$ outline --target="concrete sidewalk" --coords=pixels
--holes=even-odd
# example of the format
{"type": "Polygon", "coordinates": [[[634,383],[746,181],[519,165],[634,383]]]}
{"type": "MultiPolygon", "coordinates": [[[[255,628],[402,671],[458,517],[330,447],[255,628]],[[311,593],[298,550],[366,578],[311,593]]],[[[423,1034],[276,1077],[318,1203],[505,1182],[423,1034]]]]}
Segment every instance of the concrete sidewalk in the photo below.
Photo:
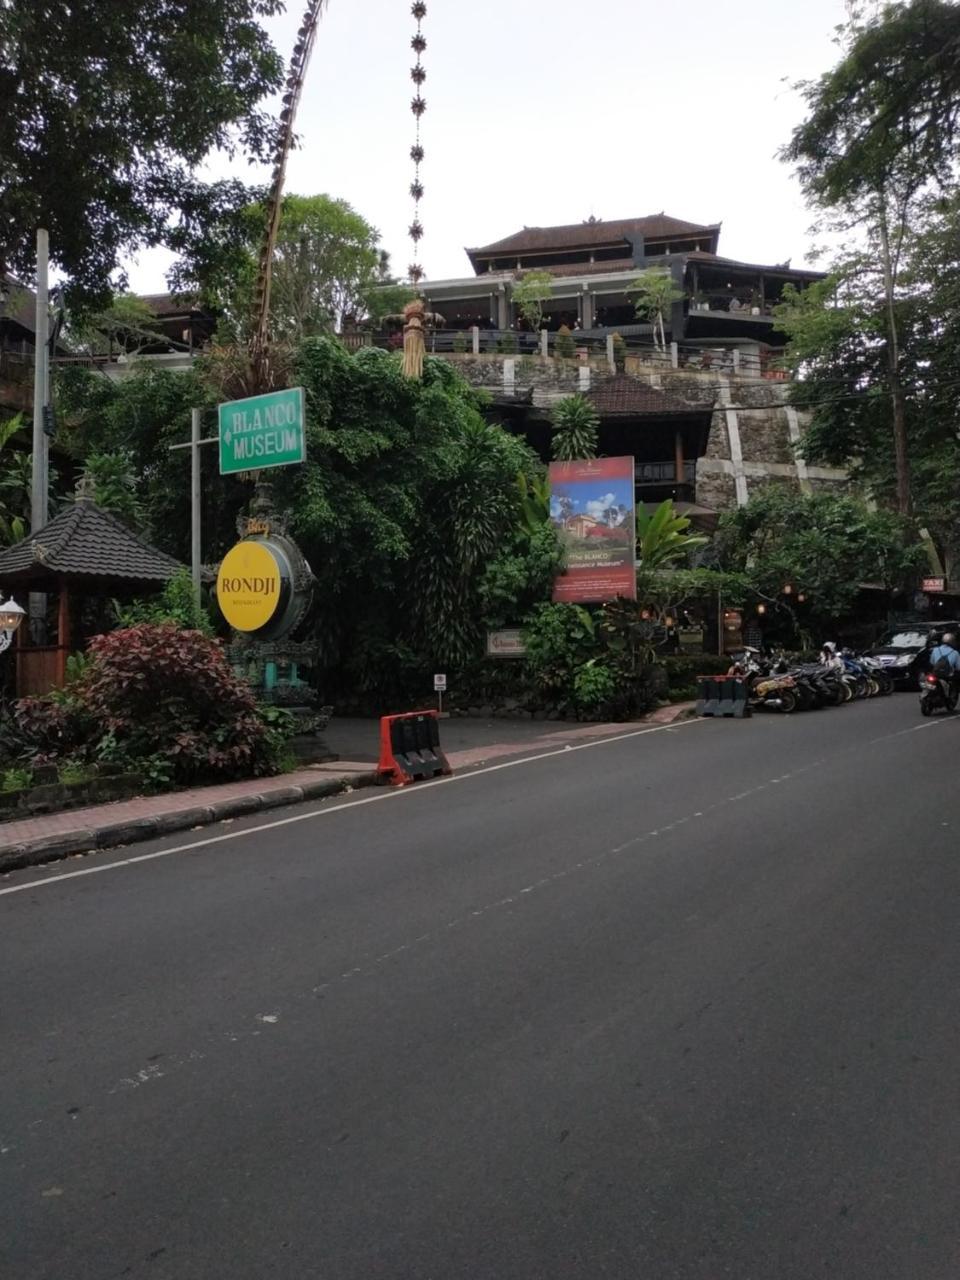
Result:
{"type": "MultiPolygon", "coordinates": [[[[327,738],[334,751],[352,747],[351,758],[315,765],[281,776],[197,788],[0,823],[0,874],[80,853],[120,846],[288,805],[323,799],[375,783],[378,721],[334,721],[327,738]]],[[[582,742],[629,733],[645,725],[667,725],[688,716],[692,703],[663,708],[638,722],[594,724],[492,720],[442,721],[441,741],[453,770],[463,770],[508,757],[557,750],[582,742]]]]}

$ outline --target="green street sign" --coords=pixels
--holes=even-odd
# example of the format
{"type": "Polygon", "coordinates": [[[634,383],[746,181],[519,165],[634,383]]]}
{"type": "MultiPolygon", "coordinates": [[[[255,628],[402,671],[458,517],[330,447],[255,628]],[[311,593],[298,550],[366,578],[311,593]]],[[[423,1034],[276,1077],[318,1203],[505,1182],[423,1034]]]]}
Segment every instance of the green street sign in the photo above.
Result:
{"type": "Polygon", "coordinates": [[[298,387],[282,390],[219,405],[219,450],[221,475],[302,463],[306,457],[303,389],[298,387]]]}

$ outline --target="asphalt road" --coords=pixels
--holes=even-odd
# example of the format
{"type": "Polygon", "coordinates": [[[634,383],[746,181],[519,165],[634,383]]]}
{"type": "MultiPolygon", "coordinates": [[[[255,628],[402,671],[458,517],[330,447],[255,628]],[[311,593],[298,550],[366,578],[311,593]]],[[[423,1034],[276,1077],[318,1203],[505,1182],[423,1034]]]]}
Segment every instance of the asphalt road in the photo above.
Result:
{"type": "Polygon", "coordinates": [[[179,848],[177,840],[0,879],[0,1274],[7,1280],[528,1280],[720,1280],[954,1280],[960,1273],[960,892],[955,721],[921,721],[913,696],[813,714],[685,725],[317,810],[295,822],[260,819],[219,829],[220,842],[115,867],[124,857],[179,848]]]}

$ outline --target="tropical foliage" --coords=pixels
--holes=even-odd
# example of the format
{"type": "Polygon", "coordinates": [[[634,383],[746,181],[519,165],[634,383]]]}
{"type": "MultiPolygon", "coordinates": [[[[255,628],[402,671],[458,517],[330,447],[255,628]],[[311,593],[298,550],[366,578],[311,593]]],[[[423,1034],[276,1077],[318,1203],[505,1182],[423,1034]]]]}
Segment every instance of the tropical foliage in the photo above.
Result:
{"type": "Polygon", "coordinates": [[[659,569],[685,558],[693,551],[705,545],[710,540],[702,535],[688,533],[691,523],[690,518],[676,514],[672,499],[667,499],[649,514],[641,503],[636,511],[637,555],[642,572],[659,569]]]}
{"type": "Polygon", "coordinates": [[[552,445],[553,457],[559,461],[570,461],[595,458],[599,433],[599,415],[589,400],[580,394],[566,397],[557,402],[552,411],[553,440],[552,445]]]}

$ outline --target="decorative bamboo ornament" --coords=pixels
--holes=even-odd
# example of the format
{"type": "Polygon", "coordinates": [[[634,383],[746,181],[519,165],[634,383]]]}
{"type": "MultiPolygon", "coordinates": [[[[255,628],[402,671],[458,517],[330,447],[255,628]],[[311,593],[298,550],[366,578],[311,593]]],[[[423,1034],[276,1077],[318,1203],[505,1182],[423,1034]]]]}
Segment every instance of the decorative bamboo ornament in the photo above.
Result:
{"type": "MultiPolygon", "coordinates": [[[[415,94],[411,102],[411,110],[416,122],[416,138],[409,154],[414,163],[414,179],[409,189],[414,203],[413,219],[408,231],[414,247],[414,260],[408,268],[408,277],[415,290],[423,278],[423,268],[416,259],[419,252],[419,243],[424,233],[419,214],[419,205],[425,191],[420,179],[420,166],[424,158],[424,151],[420,141],[421,120],[427,105],[421,90],[427,76],[422,64],[422,56],[427,46],[420,26],[427,12],[426,4],[419,0],[412,5],[411,12],[417,22],[416,33],[411,43],[416,56],[416,64],[411,70],[411,78],[415,86],[415,94]]],[[[422,379],[425,347],[424,334],[425,304],[419,296],[404,308],[404,321],[403,374],[409,378],[422,379]]]]}

